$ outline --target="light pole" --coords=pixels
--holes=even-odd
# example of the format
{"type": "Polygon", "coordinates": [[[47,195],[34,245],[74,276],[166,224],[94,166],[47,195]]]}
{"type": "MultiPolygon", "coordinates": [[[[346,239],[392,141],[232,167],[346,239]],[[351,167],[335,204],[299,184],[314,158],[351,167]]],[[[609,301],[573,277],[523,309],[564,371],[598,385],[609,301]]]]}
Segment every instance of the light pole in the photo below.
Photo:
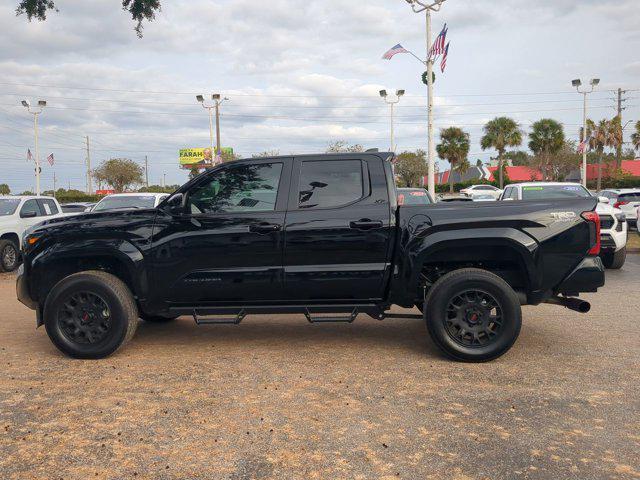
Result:
{"type": "Polygon", "coordinates": [[[210,146],[212,154],[212,166],[213,164],[213,159],[214,151],[217,156],[221,155],[220,125],[219,124],[219,108],[220,104],[229,99],[226,97],[221,99],[221,94],[211,94],[212,104],[207,104],[203,95],[197,95],[196,97],[197,101],[201,103],[202,107],[208,110],[209,116],[210,142],[210,146]],[[215,110],[216,126],[216,149],[214,150],[213,141],[213,114],[212,110],[215,110]]]}
{"type": "MultiPolygon", "coordinates": [[[[578,92],[583,95],[583,126],[581,136],[581,143],[584,143],[586,139],[587,108],[587,95],[593,92],[595,87],[600,83],[600,79],[595,78],[590,80],[590,90],[580,89],[582,83],[580,79],[576,79],[572,80],[572,86],[574,86],[578,92]]],[[[582,152],[583,157],[582,164],[582,184],[586,189],[587,185],[587,151],[586,146],[583,145],[582,152]]]]}
{"type": "Polygon", "coordinates": [[[426,45],[427,53],[426,64],[427,68],[428,112],[428,148],[427,152],[428,174],[428,190],[432,198],[435,198],[435,150],[433,124],[433,59],[428,56],[432,46],[431,33],[431,12],[438,12],[445,0],[432,0],[428,1],[422,0],[406,0],[415,13],[426,12],[426,45]]]}
{"type": "Polygon", "coordinates": [[[394,130],[394,105],[398,103],[400,99],[404,94],[406,90],[396,90],[395,100],[390,99],[385,89],[378,91],[381,97],[390,107],[390,151],[395,153],[394,130]]]}
{"type": "Polygon", "coordinates": [[[36,166],[35,170],[36,180],[36,195],[40,195],[41,192],[40,187],[40,176],[41,172],[39,152],[38,137],[38,115],[42,113],[43,109],[46,107],[47,103],[45,100],[39,100],[37,106],[32,109],[30,102],[27,100],[22,100],[22,105],[27,108],[28,112],[34,115],[34,124],[35,146],[35,162],[36,166]]]}

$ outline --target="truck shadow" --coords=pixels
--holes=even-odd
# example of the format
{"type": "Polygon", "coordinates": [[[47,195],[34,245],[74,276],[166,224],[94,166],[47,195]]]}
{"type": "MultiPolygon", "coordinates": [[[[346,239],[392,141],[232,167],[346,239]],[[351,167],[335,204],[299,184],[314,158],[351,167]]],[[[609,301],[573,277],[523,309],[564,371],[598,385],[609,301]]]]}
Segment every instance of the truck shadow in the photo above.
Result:
{"type": "Polygon", "coordinates": [[[442,356],[428,337],[426,326],[419,320],[394,320],[376,321],[362,314],[351,324],[310,324],[300,315],[265,316],[248,317],[239,325],[197,325],[188,317],[181,317],[175,321],[164,324],[150,324],[141,320],[133,341],[126,348],[145,348],[160,344],[196,348],[213,346],[223,350],[245,349],[249,351],[257,348],[262,350],[279,349],[301,349],[351,348],[360,349],[383,348],[401,349],[435,357],[442,356]]]}

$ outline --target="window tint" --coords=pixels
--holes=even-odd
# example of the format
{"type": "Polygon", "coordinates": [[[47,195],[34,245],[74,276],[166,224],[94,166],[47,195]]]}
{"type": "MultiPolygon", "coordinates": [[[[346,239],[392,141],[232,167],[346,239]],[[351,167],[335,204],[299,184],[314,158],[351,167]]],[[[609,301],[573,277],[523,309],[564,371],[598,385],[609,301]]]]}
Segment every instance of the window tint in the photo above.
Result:
{"type": "Polygon", "coordinates": [[[585,188],[580,185],[545,185],[541,186],[526,186],[522,187],[522,195],[524,200],[531,199],[551,199],[585,197],[590,197],[591,195],[585,188]]]}
{"type": "Polygon", "coordinates": [[[41,205],[41,207],[44,212],[45,215],[54,215],[59,213],[56,203],[53,200],[49,199],[42,199],[41,201],[40,199],[41,205]]]}
{"type": "Polygon", "coordinates": [[[477,186],[476,189],[479,190],[491,191],[495,189],[494,188],[490,186],[486,185],[480,185],[482,186],[477,186]]]}
{"type": "Polygon", "coordinates": [[[308,161],[302,163],[299,184],[299,208],[323,208],[341,206],[360,199],[363,195],[363,185],[362,166],[360,160],[343,160],[339,161],[308,161]]]}
{"type": "Polygon", "coordinates": [[[239,165],[219,171],[212,176],[208,182],[198,187],[191,192],[188,198],[190,211],[194,214],[205,213],[250,212],[271,211],[275,210],[279,182],[282,170],[283,163],[271,163],[269,164],[239,165]]]}
{"type": "Polygon", "coordinates": [[[33,200],[27,200],[23,205],[20,211],[20,215],[23,217],[27,214],[31,212],[35,212],[36,216],[41,216],[40,211],[36,199],[31,199],[33,200]]]}

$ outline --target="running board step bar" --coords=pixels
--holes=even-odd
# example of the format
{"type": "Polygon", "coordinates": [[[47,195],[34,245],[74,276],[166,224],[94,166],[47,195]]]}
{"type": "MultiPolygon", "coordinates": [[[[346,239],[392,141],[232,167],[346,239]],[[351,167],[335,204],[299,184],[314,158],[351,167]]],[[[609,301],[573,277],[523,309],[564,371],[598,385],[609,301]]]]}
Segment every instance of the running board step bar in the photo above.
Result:
{"type": "Polygon", "coordinates": [[[197,325],[210,325],[233,324],[240,324],[242,320],[247,316],[245,310],[241,310],[237,313],[236,317],[211,317],[207,318],[203,317],[199,317],[195,308],[192,313],[194,320],[197,325]]]}
{"type": "Polygon", "coordinates": [[[352,311],[346,316],[312,316],[312,315],[308,308],[305,308],[304,314],[307,319],[310,323],[352,323],[358,315],[358,308],[354,307],[352,311]]]}

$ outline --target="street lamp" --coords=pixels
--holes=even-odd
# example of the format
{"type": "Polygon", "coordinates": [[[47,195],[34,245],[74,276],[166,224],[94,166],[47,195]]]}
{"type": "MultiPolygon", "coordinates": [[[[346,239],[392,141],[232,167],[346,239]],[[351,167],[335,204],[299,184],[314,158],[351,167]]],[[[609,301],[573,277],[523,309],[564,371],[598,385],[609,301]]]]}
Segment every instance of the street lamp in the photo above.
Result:
{"type": "Polygon", "coordinates": [[[202,107],[208,110],[209,116],[210,138],[210,146],[212,154],[212,165],[214,164],[213,159],[214,148],[213,145],[213,115],[212,110],[215,109],[216,125],[216,156],[220,156],[221,154],[220,128],[219,121],[219,108],[220,104],[228,99],[227,97],[221,98],[221,94],[212,94],[211,97],[213,104],[206,104],[204,95],[196,95],[197,102],[201,103],[202,107]]]}
{"type": "Polygon", "coordinates": [[[394,130],[394,105],[398,103],[400,99],[406,91],[402,89],[396,90],[395,99],[390,99],[385,89],[379,91],[380,97],[384,99],[385,103],[387,103],[390,107],[390,151],[395,153],[394,130]]]}
{"type": "Polygon", "coordinates": [[[427,68],[428,112],[428,148],[427,152],[428,174],[428,190],[432,198],[435,198],[435,150],[433,120],[433,59],[428,56],[432,46],[431,33],[431,12],[438,12],[445,0],[405,0],[411,7],[414,13],[418,13],[425,12],[426,20],[426,48],[427,52],[426,63],[427,68]]]}
{"type": "MultiPolygon", "coordinates": [[[[586,139],[587,107],[587,95],[593,92],[595,87],[600,83],[600,79],[594,78],[589,81],[590,89],[579,89],[582,85],[581,79],[576,79],[572,80],[572,86],[576,88],[577,92],[583,94],[583,126],[581,136],[581,143],[584,143],[586,139]]],[[[586,146],[583,145],[582,152],[583,157],[582,164],[582,184],[586,189],[587,185],[587,153],[586,146]]]]}
{"type": "Polygon", "coordinates": [[[30,102],[27,100],[22,100],[21,103],[27,110],[30,113],[34,115],[34,125],[35,147],[35,160],[36,168],[35,166],[36,186],[36,195],[40,195],[40,176],[41,172],[39,152],[38,137],[38,115],[42,113],[43,109],[46,107],[47,103],[45,100],[39,100],[37,105],[38,106],[32,109],[30,102]]]}

